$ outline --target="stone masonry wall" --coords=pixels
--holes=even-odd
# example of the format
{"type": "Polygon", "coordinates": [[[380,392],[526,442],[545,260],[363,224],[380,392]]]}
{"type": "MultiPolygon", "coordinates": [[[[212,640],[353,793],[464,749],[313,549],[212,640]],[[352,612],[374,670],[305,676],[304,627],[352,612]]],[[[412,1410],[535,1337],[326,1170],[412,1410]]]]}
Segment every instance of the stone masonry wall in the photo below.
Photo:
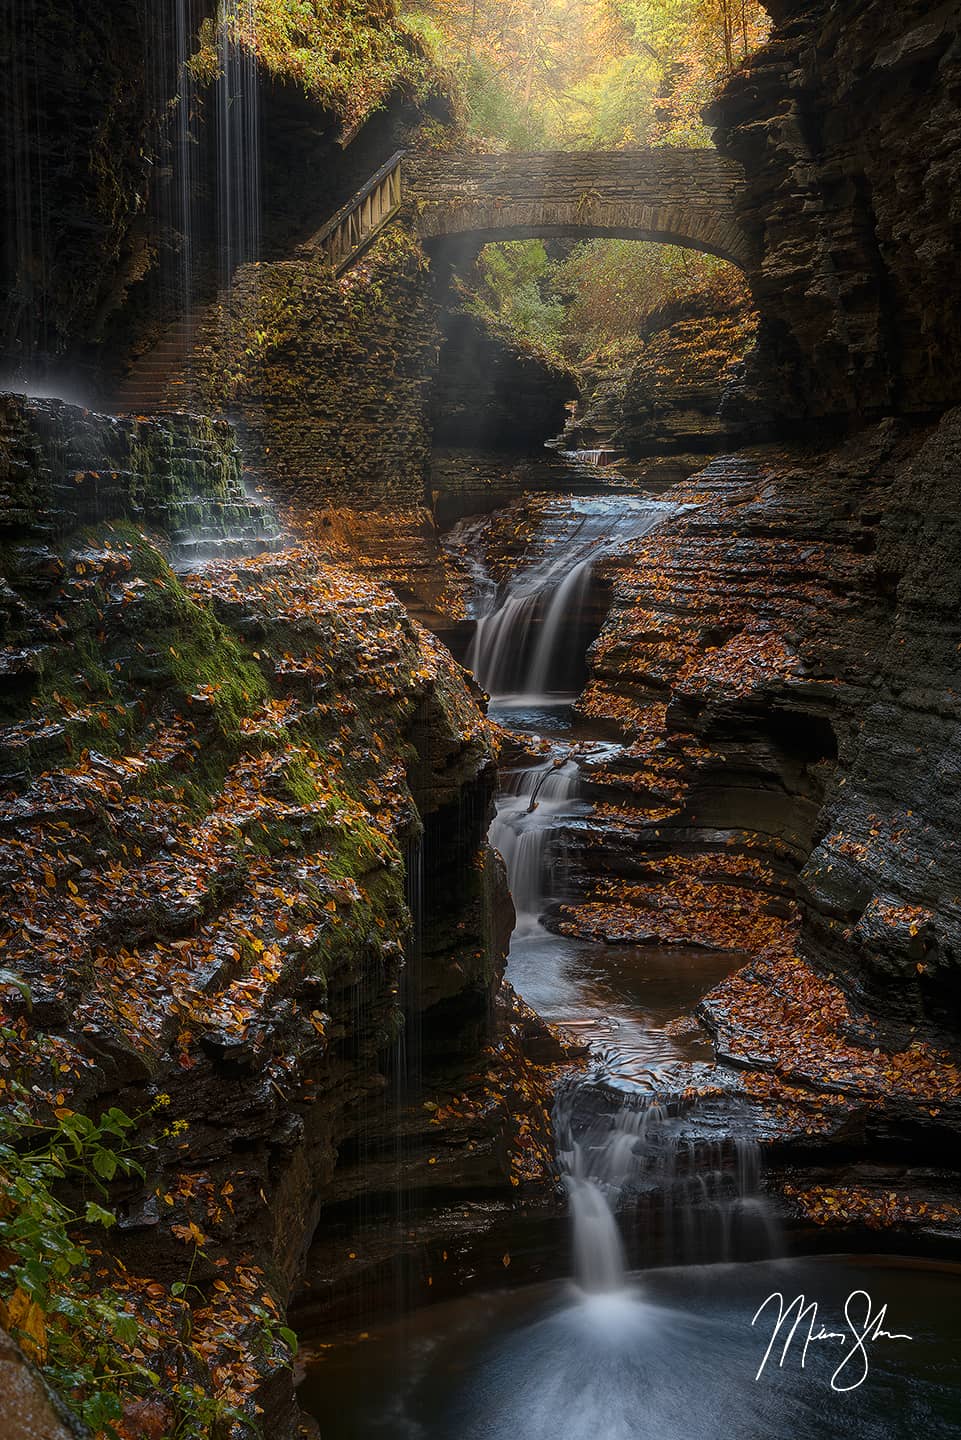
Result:
{"type": "Polygon", "coordinates": [[[291,495],[310,503],[331,502],[359,507],[423,504],[429,456],[428,394],[439,347],[423,254],[411,239],[397,228],[381,236],[363,260],[340,279],[315,260],[303,259],[241,268],[228,299],[209,316],[200,335],[196,359],[201,393],[211,407],[241,412],[248,457],[291,495]]]}

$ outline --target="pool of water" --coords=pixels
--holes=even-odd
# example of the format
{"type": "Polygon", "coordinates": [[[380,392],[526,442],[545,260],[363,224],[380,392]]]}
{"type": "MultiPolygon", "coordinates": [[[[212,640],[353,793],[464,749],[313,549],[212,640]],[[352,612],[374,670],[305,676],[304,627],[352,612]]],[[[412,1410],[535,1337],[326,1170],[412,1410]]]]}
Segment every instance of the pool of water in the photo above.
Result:
{"type": "Polygon", "coordinates": [[[946,1440],[961,1434],[961,1272],[904,1258],[835,1256],[798,1260],[668,1269],[635,1274],[627,1290],[587,1296],[566,1283],[467,1298],[421,1310],[370,1334],[345,1336],[309,1355],[300,1401],[319,1420],[324,1440],[782,1440],[946,1440]],[[789,1322],[758,1376],[775,1328],[777,1302],[770,1302],[754,1326],[751,1320],[768,1296],[780,1292],[787,1306],[797,1295],[818,1303],[817,1316],[804,1318],[780,1365],[789,1322]],[[870,1305],[871,1327],[862,1349],[853,1338],[866,1330],[870,1305]],[[805,1336],[827,1332],[806,1347],[805,1336]],[[880,1331],[912,1338],[888,1340],[880,1331]]]}
{"type": "Polygon", "coordinates": [[[507,977],[514,987],[546,1020],[561,1026],[587,1044],[611,1080],[642,1085],[650,1074],[678,1060],[711,1060],[714,1051],[705,1034],[697,1028],[679,1029],[675,1023],[694,1009],[701,998],[741,962],[740,957],[680,947],[613,947],[556,936],[540,926],[512,940],[507,977]]]}

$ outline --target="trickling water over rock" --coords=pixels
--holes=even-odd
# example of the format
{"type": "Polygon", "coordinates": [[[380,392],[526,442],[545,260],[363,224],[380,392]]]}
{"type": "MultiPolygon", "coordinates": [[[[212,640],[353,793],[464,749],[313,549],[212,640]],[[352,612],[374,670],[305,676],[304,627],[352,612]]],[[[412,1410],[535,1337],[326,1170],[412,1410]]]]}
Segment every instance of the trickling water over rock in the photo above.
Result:
{"type": "Polygon", "coordinates": [[[571,1198],[576,1275],[584,1289],[615,1289],[627,1284],[625,1250],[634,1266],[702,1264],[773,1257],[783,1248],[772,1206],[761,1190],[761,1149],[750,1129],[748,1110],[733,1097],[722,1103],[700,1099],[671,1080],[669,1069],[653,1080],[649,1094],[609,1089],[602,1064],[586,1076],[568,1080],[558,1093],[554,1117],[561,1166],[571,1198]],[[625,1240],[616,1222],[621,1214],[625,1240]]]}
{"type": "Polygon", "coordinates": [[[598,562],[658,525],[669,512],[657,502],[633,498],[586,497],[548,506],[542,517],[540,545],[536,540],[530,560],[511,577],[502,594],[487,599],[485,611],[480,615],[467,662],[482,686],[501,704],[509,697],[512,703],[536,702],[558,696],[573,697],[583,676],[582,656],[591,636],[584,633],[591,620],[584,614],[592,577],[598,562]]]}
{"type": "Polygon", "coordinates": [[[21,395],[0,395],[0,519],[4,526],[63,536],[86,525],[122,519],[163,532],[175,563],[184,566],[215,557],[249,554],[279,548],[280,528],[271,505],[245,488],[235,433],[226,422],[175,414],[160,420],[99,415],[56,400],[28,399],[21,395]]]}
{"type": "Polygon", "coordinates": [[[488,833],[489,842],[503,857],[507,867],[516,914],[515,936],[528,933],[536,927],[547,902],[566,890],[562,869],[563,861],[557,854],[557,828],[562,819],[572,813],[579,786],[579,770],[576,761],[559,755],[530,768],[511,771],[504,775],[497,803],[497,813],[488,833]]]}
{"type": "MultiPolygon", "coordinates": [[[[616,1037],[619,1019],[599,1013],[590,1024],[591,1065],[588,1074],[567,1080],[553,1107],[559,1164],[568,1195],[573,1227],[573,1265],[576,1281],[585,1294],[626,1292],[629,1253],[634,1264],[702,1262],[769,1255],[778,1248],[773,1224],[760,1194],[760,1151],[739,1113],[746,1108],[732,1095],[713,1110],[685,1079],[675,1077],[681,1053],[653,1034],[639,1048],[644,1061],[628,1079],[616,1037]],[[627,1245],[617,1216],[623,1211],[627,1245]]],[[[540,740],[525,733],[555,706],[555,726],[564,734],[563,710],[556,707],[572,648],[583,631],[580,615],[583,591],[594,566],[624,547],[628,552],[676,509],[622,495],[547,503],[515,573],[503,584],[500,605],[477,549],[473,550],[481,614],[471,655],[475,670],[491,689],[518,687],[496,709],[502,722],[517,727],[516,740],[544,757],[505,773],[488,839],[504,858],[517,913],[508,973],[524,989],[533,978],[550,995],[549,968],[556,969],[555,988],[591,1005],[586,977],[575,979],[582,956],[577,940],[551,937],[541,922],[570,896],[564,853],[569,835],[593,828],[592,807],[579,796],[591,788],[590,773],[615,759],[620,747],[592,741],[540,740]]],[[[465,521],[453,543],[483,546],[484,525],[465,521]]]]}

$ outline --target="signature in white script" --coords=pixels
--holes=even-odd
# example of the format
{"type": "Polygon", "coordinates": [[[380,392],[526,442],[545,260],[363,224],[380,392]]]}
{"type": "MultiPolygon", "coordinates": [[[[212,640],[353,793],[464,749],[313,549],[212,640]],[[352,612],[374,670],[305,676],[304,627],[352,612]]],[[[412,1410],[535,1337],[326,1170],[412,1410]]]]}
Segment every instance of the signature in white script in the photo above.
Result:
{"type": "Polygon", "coordinates": [[[800,1366],[804,1369],[809,1348],[814,1342],[835,1341],[846,1347],[844,1356],[831,1376],[831,1388],[839,1393],[858,1389],[867,1378],[869,1371],[868,1345],[878,1341],[913,1340],[911,1335],[888,1331],[885,1327],[887,1304],[875,1310],[871,1296],[865,1290],[855,1290],[849,1294],[844,1306],[845,1330],[829,1330],[818,1319],[818,1303],[799,1294],[788,1302],[782,1292],[774,1292],[766,1298],[753,1317],[752,1326],[756,1325],[766,1313],[775,1321],[768,1345],[755,1378],[759,1382],[776,1347],[781,1344],[778,1368],[783,1368],[789,1352],[796,1339],[800,1346],[800,1366]]]}

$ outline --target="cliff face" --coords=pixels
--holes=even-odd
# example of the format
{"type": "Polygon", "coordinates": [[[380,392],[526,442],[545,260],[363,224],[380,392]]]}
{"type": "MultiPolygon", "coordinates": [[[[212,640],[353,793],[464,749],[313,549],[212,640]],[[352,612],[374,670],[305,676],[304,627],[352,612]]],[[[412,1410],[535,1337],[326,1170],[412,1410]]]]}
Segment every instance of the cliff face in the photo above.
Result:
{"type": "Polygon", "coordinates": [[[957,109],[961,77],[961,18],[954,3],[938,5],[926,0],[797,3],[769,5],[777,24],[770,41],[738,71],[710,113],[721,150],[743,164],[747,185],[739,214],[757,258],[751,279],[763,327],[749,378],[762,407],[788,423],[823,417],[843,424],[884,413],[935,414],[961,398],[961,334],[957,324],[961,287],[955,262],[961,230],[961,169],[957,109]]]}
{"type": "Polygon", "coordinates": [[[628,374],[620,404],[621,422],[613,436],[632,458],[657,453],[687,453],[728,448],[737,437],[720,413],[723,392],[731,377],[730,370],[740,361],[752,329],[750,312],[739,314],[680,318],[651,335],[641,356],[628,374]]]}
{"type": "MultiPolygon", "coordinates": [[[[712,111],[722,149],[742,161],[747,179],[741,215],[759,259],[751,278],[762,318],[758,349],[748,362],[747,385],[782,423],[823,419],[856,427],[873,414],[937,417],[961,396],[960,296],[956,264],[961,214],[957,196],[961,165],[961,18],[954,4],[796,3],[769,6],[777,24],[770,42],[734,77],[712,111]]],[[[873,485],[890,476],[864,510],[863,483],[844,454],[820,463],[835,468],[851,517],[868,516],[871,528],[855,541],[871,559],[870,605],[883,607],[883,628],[865,635],[856,662],[867,680],[841,748],[842,773],[819,820],[815,851],[803,870],[807,891],[804,934],[810,953],[891,1022],[941,1024],[957,1031],[954,845],[948,818],[955,804],[957,588],[961,565],[954,485],[958,423],[954,410],[931,432],[879,431],[884,447],[902,446],[896,466],[873,438],[864,440],[873,485]]]]}
{"type": "MultiPolygon", "coordinates": [[[[0,117],[5,142],[0,148],[0,188],[6,217],[0,233],[0,292],[3,296],[4,323],[0,335],[0,369],[60,354],[68,345],[95,338],[127,290],[151,268],[149,190],[159,142],[158,122],[163,105],[176,89],[176,49],[169,7],[132,7],[119,0],[108,0],[93,11],[54,0],[5,6],[0,25],[0,47],[7,77],[0,117]]],[[[191,0],[187,7],[195,24],[212,8],[205,0],[191,0]]]]}
{"type": "Polygon", "coordinates": [[[432,400],[434,438],[439,446],[535,453],[542,449],[545,440],[559,433],[564,424],[567,403],[577,396],[577,384],[573,374],[530,347],[526,348],[508,334],[498,334],[478,317],[461,311],[455,303],[439,315],[442,340],[432,400]]]}
{"type": "MultiPolygon", "coordinates": [[[[493,779],[489,730],[453,659],[381,588],[329,563],[312,543],[294,544],[242,489],[231,427],[187,418],[117,421],[62,405],[5,397],[0,412],[4,644],[0,781],[5,1099],[25,1122],[54,1125],[117,1107],[138,1119],[135,1144],[146,1174],[118,1171],[101,1198],[119,1217],[103,1250],[110,1291],[139,1322],[137,1343],[172,1357],[180,1325],[176,1286],[189,1272],[197,1352],[214,1372],[194,1375],[213,1394],[268,1407],[271,1434],[283,1435],[291,1396],[278,1337],[257,1340],[258,1314],[288,1301],[322,1205],[378,1183],[358,1162],[358,1147],[386,1108],[402,1032],[428,1096],[436,1068],[466,1095],[457,1065],[470,1067],[477,1085],[503,1060],[494,1009],[511,915],[501,868],[484,842],[493,779]],[[189,533],[171,552],[169,532],[195,523],[220,532],[205,568],[175,574],[170,558],[192,556],[189,533]],[[251,1341],[239,1367],[222,1353],[231,1331],[251,1341]],[[29,997],[8,982],[11,970],[29,986],[29,997]],[[344,1164],[351,1182],[332,1187],[344,1164]]],[[[494,1124],[489,1107],[436,1169],[437,1135],[421,1136],[424,1187],[464,1184],[459,1158],[483,1167],[487,1187],[510,1195],[519,1099],[494,1124]]],[[[189,1400],[176,1369],[164,1423],[170,1429],[189,1400]]],[[[65,1282],[81,1298],[89,1281],[80,1271],[65,1282]]],[[[131,1342],[116,1336],[119,1367],[131,1342]]]]}
{"type": "Polygon", "coordinates": [[[925,1181],[919,1179],[914,1216],[902,1203],[898,1164],[937,1165],[961,1121],[959,981],[961,862],[952,819],[958,804],[961,710],[956,692],[961,536],[950,489],[957,462],[961,417],[955,410],[923,440],[892,421],[820,456],[767,450],[716,462],[666,496],[689,506],[613,565],[613,607],[591,656],[593,678],[581,703],[587,715],[617,724],[627,735],[627,748],[590,774],[595,806],[592,823],[567,837],[579,859],[580,895],[551,921],[565,932],[625,943],[708,947],[752,958],[708,997],[701,1010],[730,1069],[714,1072],[707,1083],[731,1087],[757,1107],[757,1133],[798,1162],[848,1167],[870,1223],[916,1222],[925,1181]],[[900,1195],[887,1214],[878,1185],[900,1195]]]}
{"type": "Polygon", "coordinates": [[[961,744],[958,675],[961,538],[957,508],[959,360],[956,179],[961,169],[957,6],[773,3],[773,39],[732,79],[713,112],[722,148],[745,166],[742,217],[758,261],[749,275],[762,322],[737,401],[804,442],[716,462],[670,495],[691,506],[640,545],[613,572],[613,608],[595,649],[584,709],[624,727],[629,746],[595,776],[595,833],[570,837],[580,851],[580,897],[552,921],[570,933],[741,951],[752,958],[700,1007],[727,1067],[712,1076],[755,1107],[757,1131],[793,1163],[824,1165],[826,1182],[786,1187],[802,1214],[816,1220],[958,1230],[957,1177],[936,1175],[961,1125],[959,971],[961,866],[955,829],[961,744]],[[845,443],[828,439],[833,428],[857,431],[845,443]]]}
{"type": "Polygon", "coordinates": [[[956,832],[961,795],[961,699],[957,687],[961,649],[961,517],[958,510],[957,479],[961,462],[961,411],[952,410],[904,464],[898,466],[880,512],[872,568],[890,618],[870,653],[870,690],[844,752],[845,772],[819,822],[819,842],[802,873],[810,898],[805,931],[810,952],[892,1025],[892,1032],[903,1039],[915,1026],[934,1025],[956,1036],[961,1030],[961,855],[956,832]]]}

